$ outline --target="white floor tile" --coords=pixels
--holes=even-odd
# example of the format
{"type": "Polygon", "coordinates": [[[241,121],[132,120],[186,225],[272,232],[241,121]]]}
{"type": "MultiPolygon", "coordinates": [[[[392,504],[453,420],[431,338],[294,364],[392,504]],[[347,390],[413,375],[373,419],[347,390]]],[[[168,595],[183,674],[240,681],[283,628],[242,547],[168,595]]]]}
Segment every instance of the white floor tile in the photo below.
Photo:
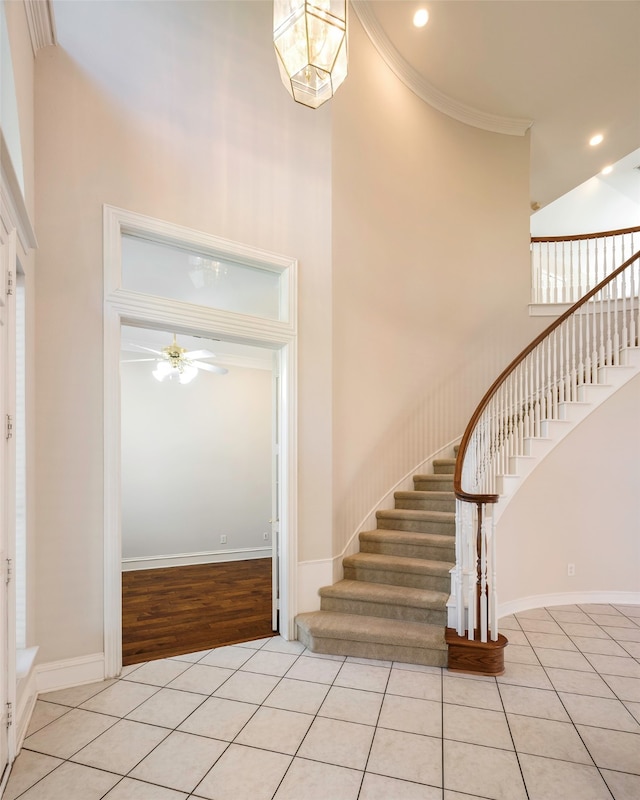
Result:
{"type": "Polygon", "coordinates": [[[191,792],[202,779],[228,746],[225,742],[180,732],[173,732],[130,773],[130,777],[157,784],[180,791],[191,792]]]}
{"type": "Polygon", "coordinates": [[[288,678],[328,684],[332,684],[341,668],[343,660],[336,661],[323,658],[311,658],[305,654],[299,657],[286,674],[288,678]]]}
{"type": "Polygon", "coordinates": [[[20,796],[20,800],[100,800],[121,778],[117,775],[70,762],[65,762],[20,796]]]}
{"type": "Polygon", "coordinates": [[[513,743],[504,712],[457,705],[452,705],[445,703],[443,707],[443,734],[444,738],[508,750],[513,750],[513,743]]]}
{"type": "Polygon", "coordinates": [[[238,671],[231,676],[220,688],[216,690],[215,696],[229,699],[258,704],[262,703],[275,687],[278,683],[280,679],[274,676],[270,676],[251,673],[245,673],[238,671]]]}
{"type": "Polygon", "coordinates": [[[265,707],[261,707],[252,717],[235,739],[236,743],[290,755],[294,755],[298,749],[313,720],[312,715],[265,707]]]}
{"type": "Polygon", "coordinates": [[[595,697],[566,693],[560,693],[560,698],[567,709],[575,725],[579,724],[635,733],[640,733],[640,725],[623,703],[616,699],[595,697]]]}
{"type": "Polygon", "coordinates": [[[364,770],[368,758],[375,727],[332,719],[317,717],[313,722],[301,745],[297,754],[299,757],[359,770],[364,770]]]}
{"type": "Polygon", "coordinates": [[[620,700],[640,703],[640,679],[634,678],[607,675],[604,678],[607,684],[620,700]]]}
{"type": "Polygon", "coordinates": [[[275,636],[266,643],[264,645],[262,649],[265,651],[269,651],[287,653],[298,655],[302,654],[306,648],[302,643],[294,640],[288,641],[280,636],[275,636]]]}
{"type": "Polygon", "coordinates": [[[121,720],[71,757],[74,762],[124,775],[153,750],[170,733],[167,729],[128,720],[121,720]]]}
{"type": "Polygon", "coordinates": [[[442,800],[442,789],[422,784],[409,782],[370,773],[366,773],[364,777],[358,800],[442,800]]]}
{"type": "Polygon", "coordinates": [[[68,758],[101,734],[118,722],[119,718],[77,709],[73,709],[66,714],[24,740],[25,748],[61,758],[68,758]]]}
{"type": "Polygon", "coordinates": [[[601,773],[605,781],[609,787],[615,800],[637,800],[640,796],[640,776],[607,770],[602,770],[601,773]]]}
{"type": "Polygon", "coordinates": [[[551,758],[545,758],[529,755],[520,755],[520,762],[530,800],[558,800],[560,792],[564,798],[574,798],[581,800],[611,800],[611,796],[599,772],[594,766],[578,764],[551,758]]]}
{"type": "Polygon", "coordinates": [[[472,681],[449,674],[444,674],[443,683],[443,698],[445,703],[464,705],[502,711],[502,705],[496,682],[472,681]]]}
{"type": "Polygon", "coordinates": [[[138,669],[125,676],[124,680],[153,685],[161,687],[164,686],[176,678],[182,673],[189,668],[189,664],[186,662],[168,659],[151,661],[143,665],[138,669]]]}
{"type": "Polygon", "coordinates": [[[640,775],[640,734],[617,731],[581,725],[576,725],[578,730],[596,765],[600,768],[640,775]]]}
{"type": "Polygon", "coordinates": [[[195,790],[195,795],[212,800],[238,800],[245,798],[252,800],[271,800],[291,762],[291,756],[273,752],[232,744],[223,754],[195,790]]]}
{"type": "Polygon", "coordinates": [[[61,759],[23,749],[14,762],[12,766],[11,774],[8,783],[2,796],[3,800],[13,800],[63,763],[61,759]]]}
{"type": "Polygon", "coordinates": [[[438,738],[377,728],[367,766],[367,772],[419,783],[424,783],[433,786],[442,786],[442,740],[438,738]]]}
{"type": "Polygon", "coordinates": [[[588,660],[581,652],[535,647],[535,653],[541,664],[545,667],[552,667],[577,670],[579,671],[594,672],[593,667],[588,660]]]}
{"type": "Polygon", "coordinates": [[[332,686],[318,713],[318,716],[375,726],[379,716],[384,694],[375,692],[332,686]]]}
{"type": "Polygon", "coordinates": [[[555,691],[518,686],[507,684],[500,684],[500,692],[506,712],[520,715],[538,717],[565,722],[569,722],[569,717],[555,691]]]}
{"type": "Polygon", "coordinates": [[[283,677],[299,657],[294,654],[269,651],[262,649],[253,654],[240,668],[243,671],[283,677]]]}
{"type": "Polygon", "coordinates": [[[258,705],[215,697],[210,697],[179,726],[179,730],[185,732],[231,742],[243,728],[259,707],[258,705]]]}
{"type": "Polygon", "coordinates": [[[128,714],[158,691],[158,687],[144,684],[133,683],[125,680],[120,680],[83,703],[80,707],[85,710],[122,717],[128,714]]]}
{"type": "Polygon", "coordinates": [[[283,678],[264,701],[264,705],[276,708],[310,714],[315,714],[321,706],[330,689],[330,685],[283,678]]]}
{"type": "Polygon", "coordinates": [[[70,706],[59,705],[49,702],[37,700],[30,720],[26,735],[29,736],[70,711],[70,706]]]}
{"type": "Polygon", "coordinates": [[[444,785],[446,789],[494,800],[526,800],[527,796],[517,759],[515,753],[504,750],[454,741],[444,740],[444,785]]]}
{"type": "Polygon", "coordinates": [[[334,685],[346,688],[358,689],[375,692],[384,692],[391,670],[390,666],[388,667],[379,666],[375,664],[369,665],[347,661],[342,666],[335,679],[334,685]]]}
{"type": "Polygon", "coordinates": [[[613,693],[609,687],[605,682],[598,674],[566,669],[552,668],[547,668],[547,674],[557,692],[566,692],[589,695],[600,697],[614,697],[613,693]]]}
{"type": "Polygon", "coordinates": [[[386,689],[387,693],[409,697],[438,701],[442,700],[442,678],[440,674],[414,672],[393,668],[386,689]]]}
{"type": "Polygon", "coordinates": [[[85,684],[65,689],[49,692],[39,695],[39,700],[50,702],[72,707],[78,707],[87,700],[115,683],[115,680],[109,680],[85,684]]]}
{"type": "Polygon", "coordinates": [[[273,799],[274,800],[357,800],[362,778],[362,772],[329,764],[311,761],[295,757],[273,799]]]}
{"type": "Polygon", "coordinates": [[[163,787],[146,783],[140,781],[125,777],[105,796],[104,800],[186,800],[188,794],[163,787]]]}
{"type": "Polygon", "coordinates": [[[127,715],[127,719],[173,729],[179,725],[199,706],[206,700],[202,694],[163,688],[127,715]]]}
{"type": "Polygon", "coordinates": [[[255,650],[247,647],[233,646],[228,646],[214,649],[204,656],[199,662],[204,665],[221,667],[231,669],[237,669],[255,654],[255,650]]]}
{"type": "Polygon", "coordinates": [[[14,764],[5,796],[8,800],[183,800],[272,800],[312,800],[524,800],[524,786],[513,747],[514,739],[531,799],[638,800],[640,790],[640,607],[630,606],[635,616],[606,605],[536,609],[511,619],[505,674],[496,678],[459,674],[435,667],[394,663],[309,653],[301,644],[275,637],[125,668],[122,678],[49,693],[38,700],[22,752],[14,764]]]}
{"type": "Polygon", "coordinates": [[[509,663],[505,663],[505,673],[496,679],[499,684],[508,684],[526,686],[533,688],[549,689],[553,688],[544,669],[540,666],[525,664],[509,663]]]}
{"type": "Polygon", "coordinates": [[[555,758],[582,764],[592,765],[592,760],[573,724],[520,715],[508,714],[507,717],[517,753],[523,753],[551,758],[555,758]]]}
{"type": "Polygon", "coordinates": [[[189,668],[168,684],[168,688],[182,690],[209,695],[217,689],[233,674],[233,670],[229,669],[206,665],[199,663],[190,666],[189,668]]]}

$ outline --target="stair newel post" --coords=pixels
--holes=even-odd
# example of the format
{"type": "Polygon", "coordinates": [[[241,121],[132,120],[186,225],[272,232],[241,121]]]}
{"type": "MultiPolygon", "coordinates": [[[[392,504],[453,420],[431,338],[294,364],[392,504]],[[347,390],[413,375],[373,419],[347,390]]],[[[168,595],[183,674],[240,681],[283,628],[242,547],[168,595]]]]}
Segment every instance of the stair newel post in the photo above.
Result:
{"type": "Polygon", "coordinates": [[[477,503],[476,560],[476,619],[474,637],[475,639],[477,634],[482,642],[487,640],[487,591],[486,568],[486,551],[484,505],[481,503],[477,503]]]}

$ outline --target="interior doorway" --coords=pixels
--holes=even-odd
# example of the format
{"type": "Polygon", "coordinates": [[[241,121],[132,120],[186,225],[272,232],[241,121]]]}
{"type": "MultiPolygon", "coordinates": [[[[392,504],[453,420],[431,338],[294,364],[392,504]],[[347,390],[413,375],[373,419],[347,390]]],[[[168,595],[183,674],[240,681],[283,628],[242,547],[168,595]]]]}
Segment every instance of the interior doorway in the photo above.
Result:
{"type": "Polygon", "coordinates": [[[120,377],[121,388],[122,606],[123,666],[268,636],[277,628],[276,601],[271,588],[278,583],[277,542],[271,532],[278,515],[277,467],[277,400],[273,366],[278,357],[270,349],[131,326],[122,326],[120,377]]]}
{"type": "Polygon", "coordinates": [[[205,337],[219,342],[261,348],[274,355],[278,370],[276,411],[277,455],[274,480],[278,515],[270,517],[272,547],[277,551],[278,630],[286,639],[295,638],[297,539],[297,315],[296,260],[120,209],[104,206],[105,277],[104,344],[105,435],[104,440],[105,471],[105,574],[104,587],[105,677],[115,677],[122,669],[122,552],[121,365],[121,326],[129,326],[150,331],[168,331],[179,337],[205,337]],[[137,258],[134,271],[124,267],[123,251],[145,252],[149,243],[154,256],[137,258]],[[217,277],[225,278],[225,292],[215,290],[217,277]],[[206,304],[199,305],[196,298],[203,287],[206,304]]]}

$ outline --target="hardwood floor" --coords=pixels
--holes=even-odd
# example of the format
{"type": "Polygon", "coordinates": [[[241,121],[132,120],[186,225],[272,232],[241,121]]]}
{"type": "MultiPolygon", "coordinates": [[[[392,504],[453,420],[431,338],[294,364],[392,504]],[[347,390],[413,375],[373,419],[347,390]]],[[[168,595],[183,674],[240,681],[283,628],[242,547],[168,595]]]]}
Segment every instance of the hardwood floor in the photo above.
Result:
{"type": "Polygon", "coordinates": [[[270,558],[211,564],[122,572],[123,641],[123,666],[275,635],[272,629],[272,562],[270,558]]]}

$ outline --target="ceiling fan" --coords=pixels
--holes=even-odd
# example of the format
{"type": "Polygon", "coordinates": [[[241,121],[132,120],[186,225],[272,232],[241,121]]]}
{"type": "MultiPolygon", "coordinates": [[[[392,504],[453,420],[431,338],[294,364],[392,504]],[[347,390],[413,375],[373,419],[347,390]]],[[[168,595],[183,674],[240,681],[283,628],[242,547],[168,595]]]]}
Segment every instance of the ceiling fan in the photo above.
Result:
{"type": "Polygon", "coordinates": [[[186,384],[195,378],[200,369],[222,375],[228,373],[227,369],[211,364],[205,363],[199,359],[215,357],[215,354],[207,350],[189,351],[177,344],[176,334],[173,334],[173,342],[159,351],[141,345],[131,344],[133,348],[154,354],[156,358],[124,359],[122,363],[156,361],[156,368],[151,372],[158,381],[177,379],[181,384],[186,384]]]}

